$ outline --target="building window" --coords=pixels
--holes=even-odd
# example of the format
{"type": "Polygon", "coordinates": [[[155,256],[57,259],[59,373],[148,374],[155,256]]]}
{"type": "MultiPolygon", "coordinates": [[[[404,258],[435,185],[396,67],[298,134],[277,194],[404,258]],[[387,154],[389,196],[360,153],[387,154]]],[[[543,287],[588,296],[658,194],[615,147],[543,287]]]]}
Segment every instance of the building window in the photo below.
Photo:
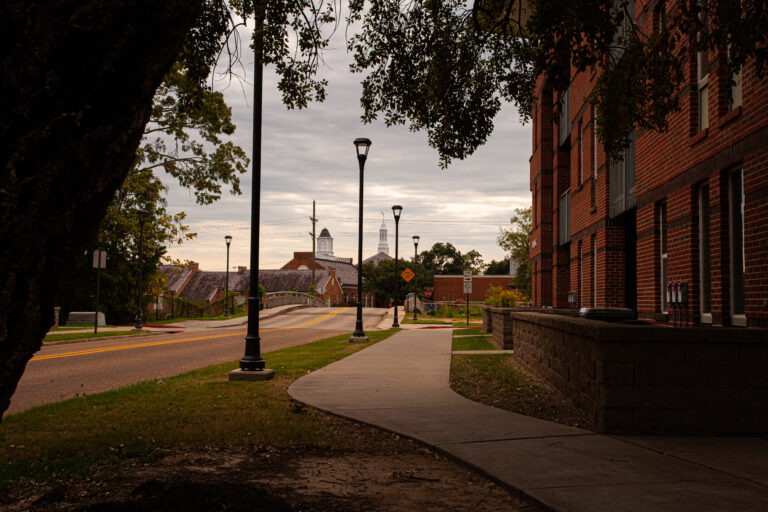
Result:
{"type": "Polygon", "coordinates": [[[593,307],[597,307],[597,278],[598,274],[597,255],[597,238],[596,234],[592,236],[592,245],[593,267],[593,299],[592,303],[593,307]]]}
{"type": "Polygon", "coordinates": [[[571,113],[571,88],[570,84],[566,91],[561,94],[559,105],[560,109],[559,116],[559,121],[558,125],[559,131],[558,145],[562,145],[569,140],[571,125],[570,127],[571,113]]]}
{"type": "Polygon", "coordinates": [[[581,239],[578,243],[578,285],[579,307],[584,306],[584,299],[583,294],[584,290],[583,279],[584,275],[583,266],[584,261],[583,252],[583,245],[581,239]]]}
{"type": "MultiPolygon", "coordinates": [[[[708,50],[705,48],[697,51],[696,62],[697,75],[696,73],[697,85],[698,133],[709,127],[708,100],[709,100],[708,87],[709,70],[708,67],[708,50]]],[[[699,16],[703,24],[707,25],[706,12],[706,0],[700,0],[699,5],[701,10],[699,16]]],[[[697,35],[697,38],[701,36],[697,35]]]]}
{"type": "Polygon", "coordinates": [[[636,140],[637,136],[635,129],[630,133],[630,144],[624,151],[622,157],[617,161],[611,163],[610,170],[610,214],[611,218],[615,217],[622,213],[635,207],[636,205],[635,182],[636,140]]]}
{"type": "Polygon", "coordinates": [[[558,216],[558,241],[559,245],[563,245],[571,241],[570,230],[571,200],[570,188],[559,197],[558,216]]]}
{"type": "MultiPolygon", "coordinates": [[[[730,77],[731,83],[728,92],[728,110],[732,111],[741,106],[742,106],[742,69],[740,68],[730,77]]],[[[729,46],[728,51],[729,59],[730,57],[730,48],[729,46]]]]}
{"type": "Polygon", "coordinates": [[[596,182],[597,179],[598,169],[597,154],[598,150],[597,129],[596,108],[593,104],[592,109],[592,157],[593,177],[596,182]]]}
{"type": "Polygon", "coordinates": [[[580,120],[578,126],[579,133],[578,156],[578,162],[579,186],[584,182],[584,143],[584,139],[583,120],[580,120]]]}
{"type": "Polygon", "coordinates": [[[745,264],[744,241],[744,204],[743,181],[743,170],[739,169],[730,174],[729,187],[730,219],[730,241],[731,309],[732,325],[746,326],[745,309],[745,264]]]}
{"type": "Polygon", "coordinates": [[[667,230],[667,205],[666,202],[659,204],[658,211],[659,223],[660,263],[660,277],[661,299],[661,312],[667,313],[668,309],[666,293],[666,286],[668,278],[667,230]]]}
{"type": "Polygon", "coordinates": [[[699,278],[701,323],[712,324],[711,307],[711,261],[710,224],[709,185],[704,185],[699,188],[698,206],[699,246],[699,278]]]}

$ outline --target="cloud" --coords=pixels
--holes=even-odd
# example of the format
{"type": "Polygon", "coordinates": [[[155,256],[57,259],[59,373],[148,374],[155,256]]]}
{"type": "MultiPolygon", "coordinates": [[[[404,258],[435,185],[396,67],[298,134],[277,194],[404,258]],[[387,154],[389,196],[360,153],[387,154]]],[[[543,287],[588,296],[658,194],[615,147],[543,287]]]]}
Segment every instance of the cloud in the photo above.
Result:
{"type": "MultiPolygon", "coordinates": [[[[359,171],[352,141],[359,136],[373,140],[364,174],[364,258],[376,253],[383,210],[389,232],[390,251],[394,253],[394,223],[390,205],[401,204],[404,209],[400,223],[401,251],[409,255],[412,235],[421,235],[420,250],[430,248],[434,242],[450,242],[463,252],[476,248],[488,261],[505,257],[495,242],[500,226],[506,226],[515,208],[530,206],[529,178],[530,128],[520,124],[514,107],[506,105],[495,121],[496,129],[486,144],[465,161],[456,161],[446,170],[439,169],[437,153],[427,145],[425,133],[413,133],[401,126],[387,128],[381,121],[365,126],[360,120],[360,77],[347,71],[352,58],[346,52],[341,29],[324,57],[327,65],[320,72],[329,82],[327,102],[311,104],[307,110],[286,111],[276,86],[277,79],[271,68],[265,68],[263,105],[260,252],[260,268],[278,268],[291,259],[293,251],[311,251],[311,228],[312,200],[317,200],[318,231],[326,226],[334,238],[335,255],[356,258],[357,248],[359,171]]],[[[225,192],[216,204],[202,207],[195,204],[192,194],[169,182],[168,210],[187,212],[189,226],[198,233],[197,239],[169,249],[173,257],[197,261],[207,270],[224,269],[226,252],[223,236],[233,235],[229,264],[250,266],[250,232],[252,176],[250,172],[241,177],[242,197],[225,192]]],[[[251,155],[252,119],[252,54],[248,48],[242,58],[246,72],[245,82],[216,82],[232,109],[237,130],[233,140],[251,155]]]]}

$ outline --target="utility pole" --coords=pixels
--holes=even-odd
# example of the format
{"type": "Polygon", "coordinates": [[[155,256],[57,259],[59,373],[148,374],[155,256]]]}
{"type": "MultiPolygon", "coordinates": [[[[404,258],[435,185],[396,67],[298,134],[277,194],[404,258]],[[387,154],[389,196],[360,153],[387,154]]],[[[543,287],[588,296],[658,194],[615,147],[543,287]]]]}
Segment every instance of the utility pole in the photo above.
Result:
{"type": "Polygon", "coordinates": [[[312,238],[312,289],[314,293],[316,287],[315,276],[315,263],[316,241],[316,224],[317,222],[315,206],[315,200],[313,200],[313,212],[312,217],[309,218],[312,223],[312,232],[308,234],[310,234],[312,238]]]}

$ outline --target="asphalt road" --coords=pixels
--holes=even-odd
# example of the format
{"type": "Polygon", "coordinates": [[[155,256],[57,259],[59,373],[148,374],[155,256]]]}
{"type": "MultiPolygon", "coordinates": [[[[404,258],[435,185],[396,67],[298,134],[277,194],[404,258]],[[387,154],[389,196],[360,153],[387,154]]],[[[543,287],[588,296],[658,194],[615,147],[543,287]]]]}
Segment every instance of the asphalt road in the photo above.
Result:
{"type": "MultiPolygon", "coordinates": [[[[30,360],[5,415],[19,412],[34,406],[114,389],[133,383],[177,375],[205,366],[237,360],[243,355],[246,326],[200,329],[172,334],[159,334],[137,337],[129,336],[90,341],[45,346],[30,360]]],[[[305,308],[260,321],[261,348],[262,354],[283,348],[294,346],[353,331],[355,326],[356,308],[305,308]]],[[[367,330],[373,328],[383,316],[385,309],[364,309],[364,325],[367,330]]],[[[270,358],[265,357],[268,368],[270,358]]]]}

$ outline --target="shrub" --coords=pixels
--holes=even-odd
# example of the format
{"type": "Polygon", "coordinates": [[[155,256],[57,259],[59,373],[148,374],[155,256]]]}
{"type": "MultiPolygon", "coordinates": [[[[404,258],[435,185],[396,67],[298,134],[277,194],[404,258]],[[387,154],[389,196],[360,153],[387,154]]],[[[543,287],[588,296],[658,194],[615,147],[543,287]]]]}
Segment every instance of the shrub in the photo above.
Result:
{"type": "Polygon", "coordinates": [[[491,286],[486,294],[485,304],[488,305],[506,307],[513,307],[524,301],[525,295],[521,292],[517,290],[507,290],[500,287],[495,287],[491,286]]]}

